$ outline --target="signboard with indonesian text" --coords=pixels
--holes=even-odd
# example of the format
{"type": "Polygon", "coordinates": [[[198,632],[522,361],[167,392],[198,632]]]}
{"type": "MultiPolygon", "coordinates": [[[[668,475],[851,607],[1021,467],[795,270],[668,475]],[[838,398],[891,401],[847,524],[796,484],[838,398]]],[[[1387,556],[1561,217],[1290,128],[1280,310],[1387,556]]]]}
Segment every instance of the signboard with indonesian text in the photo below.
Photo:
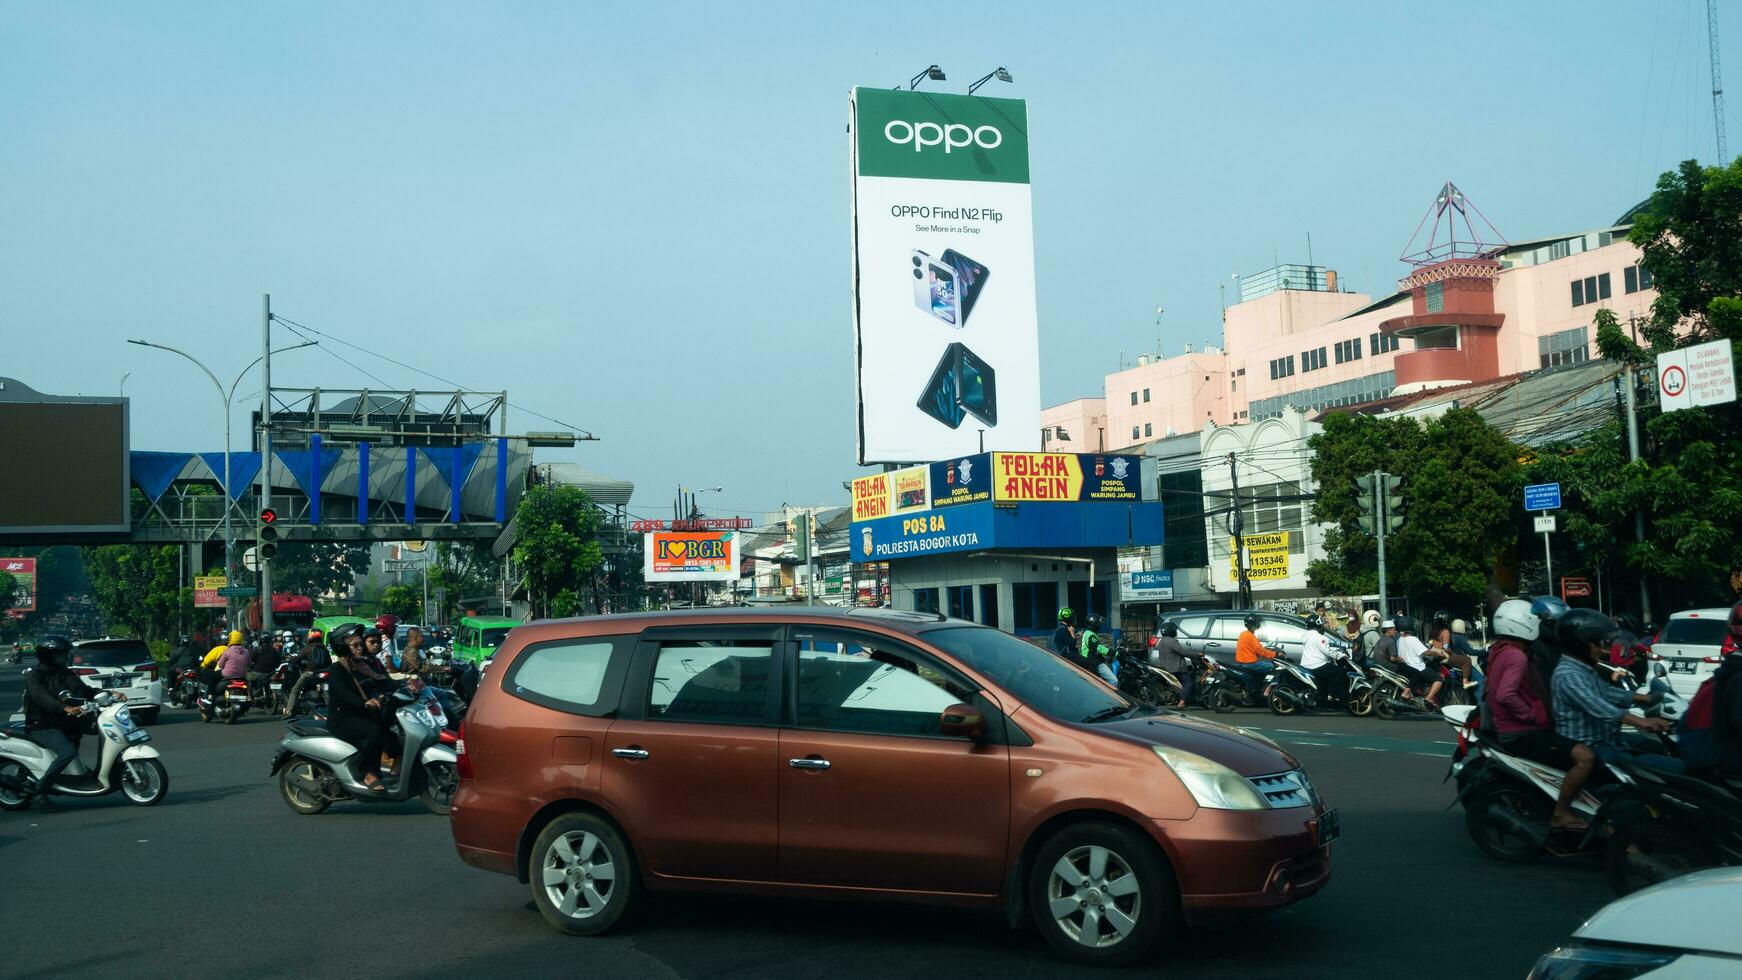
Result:
{"type": "Polygon", "coordinates": [[[854,521],[875,519],[927,509],[930,505],[928,486],[929,466],[916,466],[855,479],[852,484],[853,516],[854,521]]]}
{"type": "Polygon", "coordinates": [[[36,558],[0,558],[0,573],[8,574],[15,579],[16,594],[9,608],[3,611],[15,617],[21,618],[25,613],[34,612],[37,608],[36,593],[36,558]]]}
{"type": "MultiPolygon", "coordinates": [[[[1247,579],[1252,580],[1282,579],[1289,577],[1289,550],[1290,532],[1281,531],[1244,535],[1242,540],[1246,551],[1247,579]]],[[[1229,582],[1235,582],[1239,579],[1238,552],[1235,539],[1229,538],[1229,582]]]]}
{"type": "Polygon", "coordinates": [[[644,536],[644,579],[650,582],[694,582],[735,580],[739,574],[738,547],[739,536],[736,531],[722,530],[718,531],[652,531],[644,536]]]}
{"type": "Polygon", "coordinates": [[[221,576],[196,576],[194,580],[195,589],[194,606],[198,608],[224,608],[226,604],[221,592],[227,585],[227,577],[221,576]]]}
{"type": "Polygon", "coordinates": [[[1665,412],[1731,402],[1737,400],[1732,345],[1728,338],[1678,349],[1657,355],[1656,362],[1661,410],[1665,412]]]}

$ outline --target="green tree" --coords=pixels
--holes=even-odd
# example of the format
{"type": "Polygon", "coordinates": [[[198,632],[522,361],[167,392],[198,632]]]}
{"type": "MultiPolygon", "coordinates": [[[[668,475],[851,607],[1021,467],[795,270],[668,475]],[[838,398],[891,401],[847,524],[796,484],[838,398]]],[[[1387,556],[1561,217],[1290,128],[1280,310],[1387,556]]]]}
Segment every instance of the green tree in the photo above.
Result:
{"type": "Polygon", "coordinates": [[[591,586],[593,575],[605,560],[599,537],[604,517],[586,492],[576,487],[540,485],[529,488],[520,500],[515,519],[518,536],[512,555],[524,571],[535,616],[572,616],[582,609],[582,594],[591,586]]]}
{"type": "Polygon", "coordinates": [[[396,584],[386,588],[379,601],[379,611],[402,620],[415,620],[421,610],[422,600],[421,590],[408,585],[396,584]]]}
{"type": "Polygon", "coordinates": [[[1404,478],[1405,524],[1387,538],[1388,592],[1407,595],[1429,606],[1465,606],[1484,597],[1499,561],[1516,543],[1512,502],[1521,483],[1517,448],[1472,410],[1454,409],[1423,424],[1411,417],[1391,418],[1334,413],[1327,417],[1322,431],[1309,440],[1317,489],[1312,510],[1314,520],[1333,525],[1325,535],[1326,557],[1309,565],[1307,576],[1315,589],[1334,594],[1371,594],[1377,590],[1377,546],[1375,538],[1360,529],[1355,478],[1379,470],[1404,478]]]}
{"type": "Polygon", "coordinates": [[[493,555],[489,541],[439,541],[433,547],[434,555],[428,570],[430,595],[434,613],[438,612],[443,622],[451,622],[462,598],[494,593],[499,563],[493,555]]]}
{"type": "Polygon", "coordinates": [[[193,622],[193,588],[179,586],[178,546],[108,545],[85,549],[85,565],[90,581],[92,595],[99,611],[110,626],[122,626],[135,635],[148,641],[165,639],[174,635],[179,623],[193,622]]]}
{"type": "Polygon", "coordinates": [[[1677,170],[1661,174],[1656,189],[1634,221],[1629,238],[1643,253],[1642,264],[1650,271],[1659,295],[1652,305],[1650,320],[1640,335],[1655,350],[1666,350],[1682,344],[1726,337],[1742,338],[1742,223],[1742,157],[1722,167],[1703,167],[1693,160],[1683,162],[1677,170]],[[1687,333],[1686,340],[1677,340],[1678,330],[1687,333]]]}
{"type": "Polygon", "coordinates": [[[368,543],[326,542],[281,542],[277,556],[271,563],[273,590],[280,593],[292,593],[316,597],[327,595],[350,596],[358,577],[366,575],[370,567],[370,549],[368,543]]]}
{"type": "Polygon", "coordinates": [[[18,579],[10,573],[0,571],[0,615],[10,609],[16,600],[19,592],[19,586],[18,579]]]}

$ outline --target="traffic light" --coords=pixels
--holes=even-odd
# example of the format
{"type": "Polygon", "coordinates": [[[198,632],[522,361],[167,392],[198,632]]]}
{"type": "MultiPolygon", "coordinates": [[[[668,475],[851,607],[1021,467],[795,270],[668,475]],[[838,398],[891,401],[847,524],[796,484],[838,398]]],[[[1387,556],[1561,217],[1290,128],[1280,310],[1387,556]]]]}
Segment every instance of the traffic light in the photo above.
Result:
{"type": "Polygon", "coordinates": [[[810,550],[810,526],[808,515],[802,514],[788,521],[788,528],[795,540],[795,558],[800,562],[808,562],[810,550]]]}
{"type": "Polygon", "coordinates": [[[1384,475],[1384,509],[1387,533],[1394,533],[1400,528],[1404,521],[1405,500],[1400,491],[1403,480],[1401,476],[1384,475]]]}
{"type": "Polygon", "coordinates": [[[1375,533],[1375,522],[1376,500],[1373,490],[1373,475],[1366,475],[1355,479],[1356,495],[1356,502],[1360,510],[1358,517],[1359,525],[1363,531],[1369,534],[1375,533]]]}
{"type": "Polygon", "coordinates": [[[276,526],[277,514],[273,508],[265,508],[260,512],[256,535],[257,540],[256,549],[257,558],[262,561],[270,561],[276,556],[279,533],[276,526]]]}

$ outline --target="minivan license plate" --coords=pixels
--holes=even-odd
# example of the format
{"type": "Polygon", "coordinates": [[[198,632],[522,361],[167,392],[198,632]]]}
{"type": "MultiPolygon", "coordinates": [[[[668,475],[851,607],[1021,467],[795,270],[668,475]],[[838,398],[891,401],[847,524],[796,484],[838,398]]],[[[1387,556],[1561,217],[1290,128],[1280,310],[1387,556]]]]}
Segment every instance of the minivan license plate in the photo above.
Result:
{"type": "Polygon", "coordinates": [[[1319,818],[1316,825],[1316,845],[1323,846],[1330,843],[1340,836],[1340,820],[1337,810],[1331,809],[1324,812],[1319,818]]]}

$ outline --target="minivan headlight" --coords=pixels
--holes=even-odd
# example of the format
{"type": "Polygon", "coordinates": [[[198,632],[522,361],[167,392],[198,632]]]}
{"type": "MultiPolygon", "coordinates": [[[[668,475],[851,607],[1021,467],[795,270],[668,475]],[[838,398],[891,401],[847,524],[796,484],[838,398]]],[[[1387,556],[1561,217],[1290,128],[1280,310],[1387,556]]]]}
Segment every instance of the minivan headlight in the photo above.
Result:
{"type": "Polygon", "coordinates": [[[1152,751],[1170,768],[1186,787],[1200,807],[1229,810],[1260,810],[1269,808],[1267,801],[1245,778],[1228,767],[1200,755],[1169,746],[1155,745],[1152,751]]]}

